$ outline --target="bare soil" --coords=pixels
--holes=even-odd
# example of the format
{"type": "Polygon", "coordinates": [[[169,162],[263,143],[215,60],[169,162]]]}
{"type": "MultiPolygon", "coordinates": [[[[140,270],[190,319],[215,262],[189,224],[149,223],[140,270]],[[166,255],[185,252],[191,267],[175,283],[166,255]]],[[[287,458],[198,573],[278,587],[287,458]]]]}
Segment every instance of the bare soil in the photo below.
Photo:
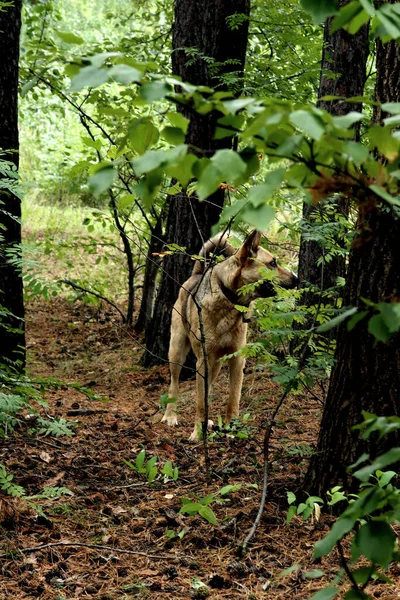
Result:
{"type": "MultiPolygon", "coordinates": [[[[29,494],[37,494],[47,485],[66,486],[74,495],[40,502],[47,517],[41,516],[23,500],[0,495],[0,540],[1,548],[0,599],[80,600],[86,598],[105,600],[138,598],[183,599],[206,597],[195,587],[199,580],[206,585],[211,599],[306,599],[330,581],[340,566],[340,557],[335,553],[324,562],[313,560],[313,544],[328,532],[334,518],[323,514],[319,522],[295,520],[289,526],[285,524],[287,507],[286,492],[299,489],[307,464],[307,453],[316,443],[321,406],[315,398],[304,394],[289,397],[280,411],[272,440],[268,499],[260,525],[246,555],[241,559],[236,550],[250,529],[258,510],[262,483],[262,448],[264,429],[282,391],[267,372],[251,364],[247,365],[241,407],[242,414],[250,413],[250,418],[239,430],[248,435],[244,439],[221,432],[210,441],[212,483],[206,484],[202,443],[191,445],[187,440],[193,427],[194,381],[183,382],[178,426],[170,429],[161,422],[160,398],[168,386],[168,366],[145,370],[140,366],[141,340],[122,330],[113,313],[55,299],[50,303],[38,302],[28,307],[27,326],[30,377],[55,378],[64,383],[45,392],[47,417],[63,417],[76,423],[74,436],[58,438],[28,434],[32,421],[26,414],[26,425],[1,443],[0,461],[29,494]],[[128,468],[123,459],[133,462],[143,447],[147,458],[157,455],[159,469],[169,460],[180,470],[178,480],[164,482],[160,475],[149,485],[145,475],[128,468]],[[198,499],[216,493],[216,500],[210,505],[218,521],[214,526],[199,515],[181,515],[182,498],[198,499]],[[109,401],[92,401],[67,383],[79,383],[109,401]],[[218,493],[225,485],[242,485],[223,499],[218,493]],[[307,572],[323,568],[325,577],[310,580],[307,572]],[[280,577],[281,572],[296,564],[300,568],[280,577]]],[[[394,566],[390,574],[396,584],[390,587],[378,583],[367,590],[373,598],[400,599],[400,567],[394,566]]],[[[212,394],[211,418],[217,423],[217,414],[223,414],[228,378],[223,370],[212,394]]]]}

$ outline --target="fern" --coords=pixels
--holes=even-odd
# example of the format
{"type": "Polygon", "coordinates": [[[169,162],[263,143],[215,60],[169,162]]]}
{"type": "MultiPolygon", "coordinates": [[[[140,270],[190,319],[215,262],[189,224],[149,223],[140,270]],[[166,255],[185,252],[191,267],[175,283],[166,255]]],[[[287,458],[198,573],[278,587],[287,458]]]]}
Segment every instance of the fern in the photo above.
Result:
{"type": "Polygon", "coordinates": [[[73,436],[73,431],[69,428],[77,423],[69,421],[63,418],[56,418],[53,420],[47,420],[39,416],[38,419],[38,423],[39,427],[38,432],[46,436],[51,435],[57,437],[64,436],[62,435],[73,436]]]}

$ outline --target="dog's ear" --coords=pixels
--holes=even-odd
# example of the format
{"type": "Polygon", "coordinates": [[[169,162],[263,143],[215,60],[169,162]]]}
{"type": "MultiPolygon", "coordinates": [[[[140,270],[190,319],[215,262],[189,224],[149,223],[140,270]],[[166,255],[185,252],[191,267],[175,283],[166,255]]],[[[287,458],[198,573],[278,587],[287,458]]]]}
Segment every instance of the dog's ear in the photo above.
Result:
{"type": "Polygon", "coordinates": [[[242,263],[246,262],[250,258],[256,258],[261,239],[261,232],[257,230],[253,230],[240,248],[237,256],[242,263]]]}

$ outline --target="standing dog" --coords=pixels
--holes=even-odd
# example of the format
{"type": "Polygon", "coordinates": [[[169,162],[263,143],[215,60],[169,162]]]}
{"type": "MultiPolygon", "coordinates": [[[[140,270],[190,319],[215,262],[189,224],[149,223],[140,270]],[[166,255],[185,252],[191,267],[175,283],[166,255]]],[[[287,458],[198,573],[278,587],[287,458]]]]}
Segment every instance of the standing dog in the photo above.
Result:
{"type": "MultiPolygon", "coordinates": [[[[171,381],[168,394],[169,398],[177,398],[179,389],[179,375],[191,345],[197,359],[196,371],[197,405],[195,427],[189,439],[196,440],[204,418],[204,357],[199,318],[199,306],[201,311],[208,367],[208,382],[210,387],[221,369],[221,357],[237,352],[246,344],[247,324],[243,318],[243,313],[236,309],[235,304],[247,307],[254,299],[270,297],[276,295],[273,282],[269,279],[262,279],[262,271],[268,269],[274,271],[277,284],[288,289],[296,287],[298,280],[294,274],[278,265],[276,259],[266,250],[260,246],[261,233],[254,230],[238,250],[229,245],[225,236],[220,234],[209,240],[201,251],[204,261],[196,260],[191,277],[183,284],[173,310],[169,354],[171,381]],[[208,264],[210,253],[214,255],[222,254],[225,260],[208,264]],[[247,290],[242,292],[241,287],[256,283],[247,290]]],[[[238,415],[245,359],[239,355],[229,358],[230,380],[230,388],[225,420],[225,424],[238,415]]],[[[177,416],[172,403],[169,403],[162,420],[171,425],[177,424],[177,416]]]]}

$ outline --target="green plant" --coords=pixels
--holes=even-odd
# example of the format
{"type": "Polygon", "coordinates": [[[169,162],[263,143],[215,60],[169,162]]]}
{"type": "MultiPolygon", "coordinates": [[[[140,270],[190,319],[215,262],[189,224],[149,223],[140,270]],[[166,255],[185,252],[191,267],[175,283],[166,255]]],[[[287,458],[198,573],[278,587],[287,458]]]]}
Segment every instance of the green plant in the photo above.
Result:
{"type": "Polygon", "coordinates": [[[249,439],[253,434],[256,428],[248,423],[251,419],[251,413],[246,413],[241,416],[233,418],[228,425],[224,425],[223,419],[221,415],[218,415],[217,428],[213,428],[209,435],[209,440],[223,438],[227,436],[239,439],[249,439]]]}
{"type": "Polygon", "coordinates": [[[310,517],[317,521],[319,520],[321,507],[324,503],[323,499],[317,496],[309,496],[305,501],[300,503],[297,505],[295,504],[296,500],[296,495],[292,492],[287,492],[287,497],[289,505],[289,509],[287,514],[286,521],[289,525],[295,515],[301,516],[304,522],[310,517]]]}
{"type": "Polygon", "coordinates": [[[233,492],[238,491],[242,486],[240,483],[235,485],[229,485],[225,486],[218,491],[214,493],[201,498],[202,497],[194,496],[197,500],[196,502],[188,498],[181,498],[183,505],[180,510],[180,514],[187,514],[191,516],[199,515],[211,524],[216,525],[217,519],[215,514],[210,507],[210,504],[215,503],[220,504],[229,501],[228,495],[233,492]]]}
{"type": "MultiPolygon", "coordinates": [[[[368,454],[363,455],[349,469],[359,483],[359,492],[347,496],[340,487],[334,487],[328,495],[330,499],[328,503],[332,505],[345,499],[348,505],[335,522],[327,535],[314,546],[314,557],[318,559],[329,554],[334,547],[338,548],[343,567],[337,574],[329,586],[322,589],[313,596],[312,600],[330,600],[340,593],[339,585],[346,577],[351,584],[344,597],[348,600],[369,600],[373,599],[366,591],[368,584],[378,580],[390,584],[394,583],[382,570],[388,569],[392,561],[398,562],[400,558],[397,539],[392,526],[400,522],[400,489],[393,481],[398,474],[394,471],[382,470],[400,460],[400,448],[394,447],[371,461],[368,454]],[[350,560],[346,559],[342,546],[342,540],[351,535],[350,560]],[[364,558],[363,567],[356,564],[360,557],[364,558]]],[[[372,433],[381,437],[400,428],[400,417],[380,417],[364,412],[362,423],[355,428],[363,430],[362,437],[366,440],[372,433]]]]}
{"type": "Polygon", "coordinates": [[[7,473],[5,465],[0,462],[0,489],[4,491],[8,495],[20,498],[26,501],[29,506],[42,516],[45,516],[42,506],[36,501],[53,499],[57,499],[64,496],[72,496],[73,492],[67,488],[63,487],[45,487],[41,493],[27,496],[25,488],[13,482],[15,476],[7,473]]]}
{"type": "Polygon", "coordinates": [[[136,457],[135,464],[125,459],[123,459],[126,465],[131,469],[139,474],[144,474],[146,477],[148,482],[151,483],[159,476],[163,483],[166,483],[170,481],[176,481],[179,476],[179,472],[178,467],[173,467],[172,462],[167,460],[162,468],[157,467],[158,456],[153,456],[146,461],[146,453],[143,448],[136,457]]]}

